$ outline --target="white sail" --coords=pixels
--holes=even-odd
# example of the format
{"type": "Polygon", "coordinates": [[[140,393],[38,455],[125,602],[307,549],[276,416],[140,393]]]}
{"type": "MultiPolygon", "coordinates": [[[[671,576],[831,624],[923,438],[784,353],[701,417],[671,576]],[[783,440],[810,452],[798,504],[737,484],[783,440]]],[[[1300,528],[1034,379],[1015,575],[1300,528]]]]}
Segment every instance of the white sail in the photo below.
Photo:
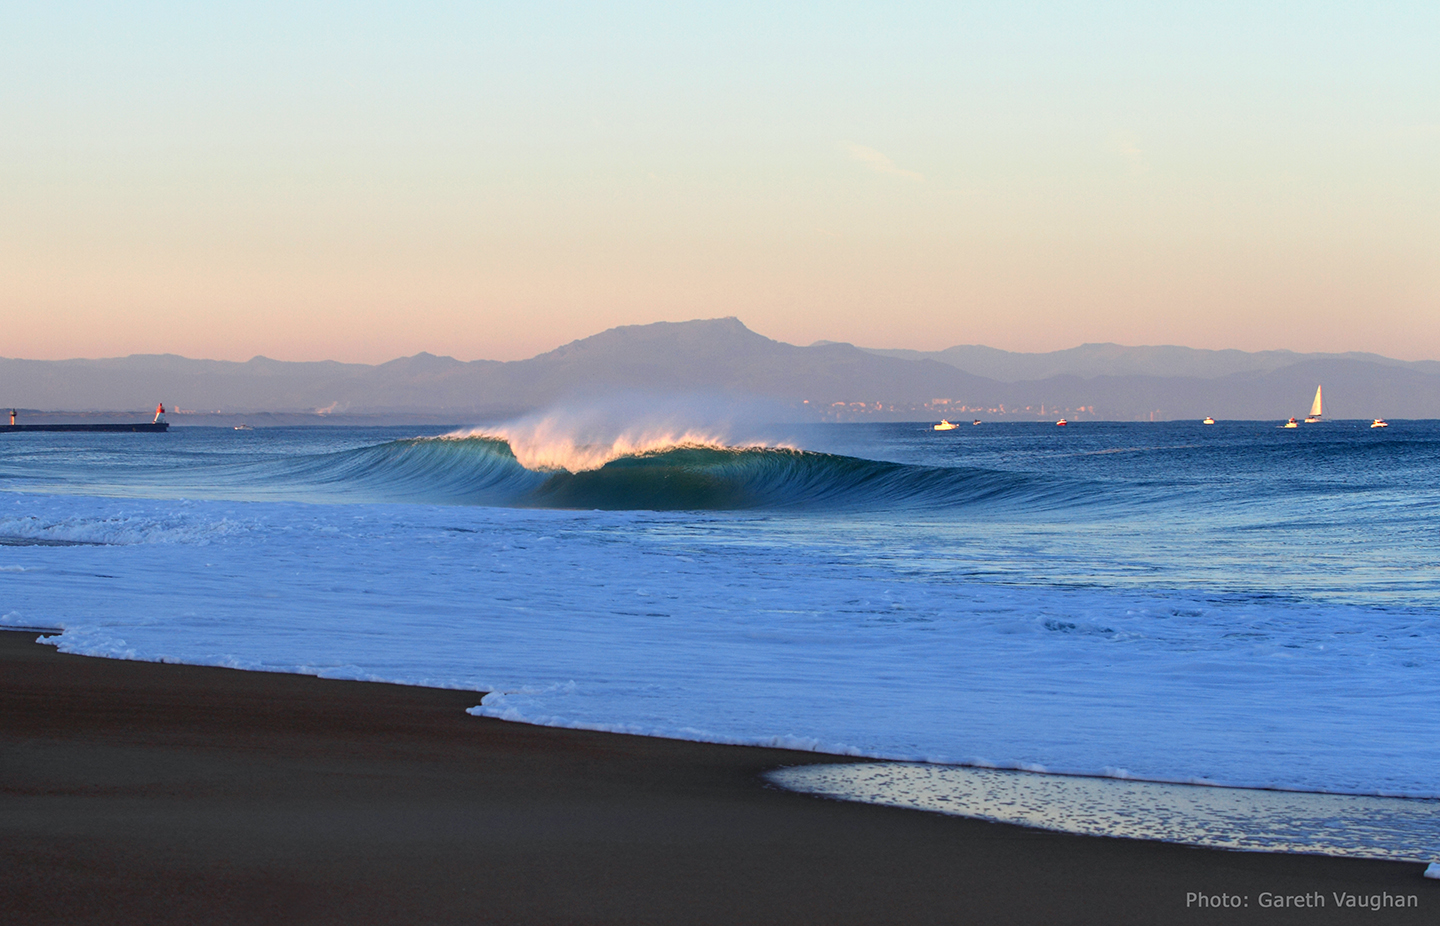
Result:
{"type": "Polygon", "coordinates": [[[1317,389],[1309,415],[1309,417],[1318,418],[1322,416],[1323,410],[1322,389],[1320,385],[1317,385],[1317,389]]]}

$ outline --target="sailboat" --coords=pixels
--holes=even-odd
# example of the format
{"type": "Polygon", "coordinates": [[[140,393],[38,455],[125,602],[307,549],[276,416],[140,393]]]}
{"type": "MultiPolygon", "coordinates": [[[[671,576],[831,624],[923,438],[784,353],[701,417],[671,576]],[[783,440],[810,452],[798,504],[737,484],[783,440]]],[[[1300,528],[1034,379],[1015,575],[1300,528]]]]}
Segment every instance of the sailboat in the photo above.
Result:
{"type": "Polygon", "coordinates": [[[1305,423],[1319,423],[1322,419],[1323,407],[1322,390],[1321,386],[1317,384],[1317,389],[1309,415],[1305,418],[1305,423]]]}

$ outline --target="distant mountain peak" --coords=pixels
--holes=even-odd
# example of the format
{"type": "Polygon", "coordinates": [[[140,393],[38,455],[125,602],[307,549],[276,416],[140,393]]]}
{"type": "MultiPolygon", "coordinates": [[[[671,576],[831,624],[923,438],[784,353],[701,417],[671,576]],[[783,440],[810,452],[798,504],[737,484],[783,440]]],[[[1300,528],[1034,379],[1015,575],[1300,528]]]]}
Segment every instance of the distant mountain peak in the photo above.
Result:
{"type": "Polygon", "coordinates": [[[752,331],[735,316],[694,320],[678,322],[659,322],[641,325],[618,326],[588,337],[571,342],[532,359],[539,361],[564,359],[597,353],[639,348],[649,344],[696,346],[709,350],[728,350],[740,346],[773,345],[779,343],[752,331]]]}
{"type": "Polygon", "coordinates": [[[422,351],[412,356],[396,358],[378,366],[388,368],[399,368],[415,370],[443,369],[463,364],[458,360],[449,356],[436,355],[426,351],[422,351]]]}

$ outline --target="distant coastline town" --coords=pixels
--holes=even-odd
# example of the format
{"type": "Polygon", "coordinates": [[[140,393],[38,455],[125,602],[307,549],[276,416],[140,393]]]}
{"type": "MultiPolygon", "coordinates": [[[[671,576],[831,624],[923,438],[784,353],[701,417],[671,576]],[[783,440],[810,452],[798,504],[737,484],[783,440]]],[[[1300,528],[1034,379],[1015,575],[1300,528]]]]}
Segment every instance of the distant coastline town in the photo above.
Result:
{"type": "MultiPolygon", "coordinates": [[[[820,419],[832,422],[848,422],[870,420],[908,420],[923,421],[938,417],[962,415],[981,415],[1009,420],[1048,420],[1058,417],[1081,420],[1099,418],[1094,405],[1063,406],[1043,403],[1021,407],[1009,406],[1002,402],[991,406],[980,404],[966,404],[960,399],[936,398],[924,403],[848,402],[834,402],[820,409],[820,419]]],[[[1150,420],[1158,420],[1156,412],[1150,414],[1150,420]]]]}

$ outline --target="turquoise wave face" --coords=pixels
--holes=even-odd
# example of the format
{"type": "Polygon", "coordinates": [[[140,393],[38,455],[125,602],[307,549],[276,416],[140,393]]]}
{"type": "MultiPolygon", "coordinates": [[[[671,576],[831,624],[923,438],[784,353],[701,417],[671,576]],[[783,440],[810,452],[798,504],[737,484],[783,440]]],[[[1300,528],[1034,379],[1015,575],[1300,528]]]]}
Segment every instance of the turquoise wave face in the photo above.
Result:
{"type": "Polygon", "coordinates": [[[284,478],[346,493],[377,495],[395,501],[613,510],[733,510],[765,508],[868,508],[947,507],[1044,493],[1035,476],[986,470],[912,465],[790,449],[681,446],[663,450],[620,456],[595,469],[536,471],[523,467],[505,440],[487,437],[405,439],[289,464],[284,478]]]}
{"type": "Polygon", "coordinates": [[[304,485],[366,495],[377,495],[388,500],[459,504],[512,504],[543,483],[545,475],[522,468],[504,440],[474,437],[462,439],[419,438],[394,441],[357,449],[309,457],[290,466],[286,477],[304,485]]]}

